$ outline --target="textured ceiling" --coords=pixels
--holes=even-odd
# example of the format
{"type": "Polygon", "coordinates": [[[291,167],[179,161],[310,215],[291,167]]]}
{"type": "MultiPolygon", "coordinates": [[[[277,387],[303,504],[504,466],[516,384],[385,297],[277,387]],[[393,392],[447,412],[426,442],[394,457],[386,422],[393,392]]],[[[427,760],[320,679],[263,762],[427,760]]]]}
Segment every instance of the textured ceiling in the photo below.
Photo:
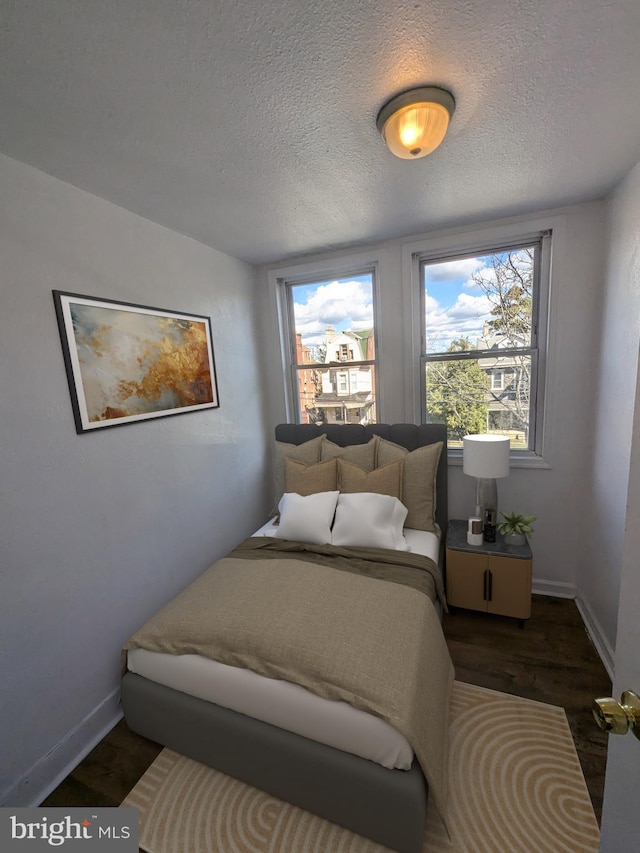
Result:
{"type": "Polygon", "coordinates": [[[154,221],[254,264],[326,249],[417,233],[445,226],[603,197],[640,159],[640,0],[230,0],[0,0],[0,151],[154,221]],[[392,94],[424,83],[447,87],[456,98],[456,111],[444,144],[430,157],[410,162],[393,158],[375,129],[377,111],[392,94]]]}

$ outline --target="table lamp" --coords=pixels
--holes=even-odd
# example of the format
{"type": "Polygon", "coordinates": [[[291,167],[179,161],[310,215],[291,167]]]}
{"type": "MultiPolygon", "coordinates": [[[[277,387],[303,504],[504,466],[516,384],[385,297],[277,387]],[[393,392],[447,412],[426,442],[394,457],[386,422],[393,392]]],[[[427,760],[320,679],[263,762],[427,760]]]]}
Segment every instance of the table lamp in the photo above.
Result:
{"type": "Polygon", "coordinates": [[[484,521],[486,510],[493,510],[494,524],[497,522],[498,508],[496,479],[508,476],[509,466],[510,438],[505,436],[485,434],[465,435],[463,441],[463,473],[477,478],[476,489],[476,503],[475,514],[484,521]]]}

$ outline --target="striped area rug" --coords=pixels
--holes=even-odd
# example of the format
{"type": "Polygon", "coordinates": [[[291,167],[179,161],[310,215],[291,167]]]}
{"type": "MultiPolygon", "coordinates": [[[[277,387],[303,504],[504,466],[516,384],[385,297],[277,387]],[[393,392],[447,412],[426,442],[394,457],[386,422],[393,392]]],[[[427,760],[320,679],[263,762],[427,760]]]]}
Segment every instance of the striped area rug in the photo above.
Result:
{"type": "MultiPolygon", "coordinates": [[[[599,830],[563,709],[455,681],[451,707],[450,820],[455,839],[449,841],[436,811],[429,808],[423,853],[581,853],[598,853],[599,830]]],[[[385,853],[381,846],[191,760],[165,748],[121,805],[140,808],[140,847],[148,853],[385,853]]]]}

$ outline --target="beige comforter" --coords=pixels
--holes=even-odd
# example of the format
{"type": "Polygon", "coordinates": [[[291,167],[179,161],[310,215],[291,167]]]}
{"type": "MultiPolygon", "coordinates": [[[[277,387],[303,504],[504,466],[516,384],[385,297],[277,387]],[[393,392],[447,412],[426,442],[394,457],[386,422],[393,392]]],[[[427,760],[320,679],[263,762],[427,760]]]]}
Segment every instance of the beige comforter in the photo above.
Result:
{"type": "Polygon", "coordinates": [[[230,556],[218,561],[148,621],[127,643],[124,650],[138,648],[173,654],[197,654],[231,665],[249,668],[262,675],[294,682],[325,698],[345,701],[360,709],[383,718],[402,732],[411,744],[427,780],[439,812],[446,820],[448,731],[447,722],[453,668],[436,611],[422,592],[398,582],[390,582],[301,560],[291,556],[258,558],[253,553],[251,560],[230,556]]]}
{"type": "Polygon", "coordinates": [[[320,545],[261,536],[248,538],[233,551],[230,556],[247,559],[291,557],[370,577],[402,584],[417,589],[434,601],[437,597],[446,612],[447,608],[441,571],[432,559],[421,554],[369,547],[341,547],[328,544],[320,545]]]}

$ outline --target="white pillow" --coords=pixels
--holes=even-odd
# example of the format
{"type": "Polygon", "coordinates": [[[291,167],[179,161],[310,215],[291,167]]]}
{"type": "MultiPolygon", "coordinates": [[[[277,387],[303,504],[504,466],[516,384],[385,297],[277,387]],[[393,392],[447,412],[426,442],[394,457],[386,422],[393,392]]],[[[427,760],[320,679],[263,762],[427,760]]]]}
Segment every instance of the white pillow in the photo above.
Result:
{"type": "Polygon", "coordinates": [[[334,546],[365,546],[407,551],[409,547],[403,534],[403,525],[409,511],[397,497],[372,493],[341,493],[338,499],[331,541],[334,546]]]}
{"type": "Polygon", "coordinates": [[[339,491],[329,491],[303,496],[293,492],[285,493],[278,504],[280,515],[280,520],[275,537],[314,544],[331,544],[331,526],[334,517],[339,491]]]}

